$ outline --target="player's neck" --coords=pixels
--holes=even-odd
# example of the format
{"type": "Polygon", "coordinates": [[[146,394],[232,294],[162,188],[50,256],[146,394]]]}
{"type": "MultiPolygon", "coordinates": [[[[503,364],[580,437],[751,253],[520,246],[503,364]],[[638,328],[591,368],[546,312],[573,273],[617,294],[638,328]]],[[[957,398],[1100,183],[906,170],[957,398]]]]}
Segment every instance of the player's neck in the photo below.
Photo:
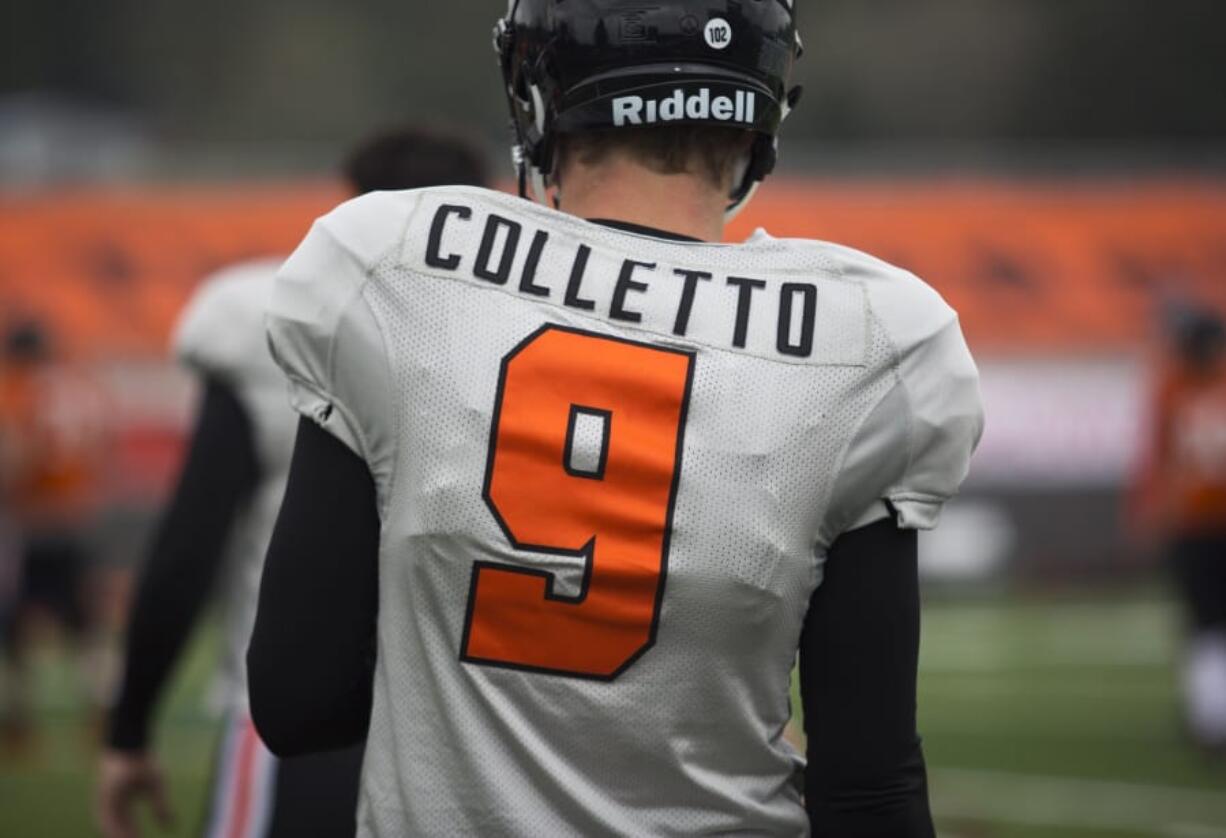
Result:
{"type": "Polygon", "coordinates": [[[596,166],[572,165],[566,170],[559,206],[562,211],[583,218],[621,221],[710,242],[723,240],[725,198],[701,177],[690,175],[662,175],[625,160],[611,159],[596,166]]]}

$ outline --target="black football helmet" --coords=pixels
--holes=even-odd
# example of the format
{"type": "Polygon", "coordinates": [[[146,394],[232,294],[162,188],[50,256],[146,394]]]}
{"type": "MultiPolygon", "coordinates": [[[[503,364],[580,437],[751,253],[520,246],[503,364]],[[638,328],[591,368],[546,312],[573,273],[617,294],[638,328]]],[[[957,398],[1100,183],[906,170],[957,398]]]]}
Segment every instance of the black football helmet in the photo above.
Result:
{"type": "Polygon", "coordinates": [[[526,0],[509,0],[508,14],[495,27],[494,39],[507,89],[515,138],[513,151],[522,193],[526,197],[530,183],[539,200],[554,169],[558,134],[638,125],[705,124],[745,128],[757,134],[746,171],[730,197],[729,214],[740,208],[775,166],[778,129],[800,96],[800,88],[790,86],[793,65],[803,52],[795,21],[793,0],[526,0]]]}

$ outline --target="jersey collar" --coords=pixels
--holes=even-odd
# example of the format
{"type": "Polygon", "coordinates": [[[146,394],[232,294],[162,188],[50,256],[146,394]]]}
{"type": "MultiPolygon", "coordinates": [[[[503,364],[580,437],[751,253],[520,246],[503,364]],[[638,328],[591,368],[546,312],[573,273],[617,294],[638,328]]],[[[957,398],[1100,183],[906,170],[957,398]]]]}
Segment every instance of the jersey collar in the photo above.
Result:
{"type": "Polygon", "coordinates": [[[587,219],[592,223],[631,233],[667,240],[694,243],[701,243],[700,239],[629,222],[609,219],[587,219]]]}

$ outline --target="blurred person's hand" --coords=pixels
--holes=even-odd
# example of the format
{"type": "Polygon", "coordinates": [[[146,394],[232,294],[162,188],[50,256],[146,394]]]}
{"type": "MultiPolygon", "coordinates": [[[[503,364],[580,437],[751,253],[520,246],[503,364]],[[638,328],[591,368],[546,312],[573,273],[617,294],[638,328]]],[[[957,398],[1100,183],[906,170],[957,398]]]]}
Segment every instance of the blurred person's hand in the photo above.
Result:
{"type": "Polygon", "coordinates": [[[140,838],[136,808],[143,799],[147,801],[160,828],[167,829],[173,825],[173,816],[167,796],[164,773],[153,756],[145,752],[129,752],[111,749],[103,752],[100,764],[96,809],[97,824],[104,838],[140,838]]]}

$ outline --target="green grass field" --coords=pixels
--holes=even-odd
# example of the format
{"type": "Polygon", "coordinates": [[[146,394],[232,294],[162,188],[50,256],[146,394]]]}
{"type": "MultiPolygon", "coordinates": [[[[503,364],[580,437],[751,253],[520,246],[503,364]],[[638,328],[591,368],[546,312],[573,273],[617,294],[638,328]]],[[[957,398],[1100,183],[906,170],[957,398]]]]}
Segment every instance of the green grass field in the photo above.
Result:
{"type": "MultiPolygon", "coordinates": [[[[926,606],[920,701],[921,721],[932,778],[933,803],[943,835],[952,838],[1132,838],[1137,835],[1176,838],[1226,837],[1226,764],[1211,765],[1181,740],[1175,691],[1176,619],[1170,603],[1155,596],[1089,599],[1028,599],[971,603],[937,601],[926,606]]],[[[41,736],[36,751],[20,759],[0,758],[0,836],[7,838],[73,838],[90,835],[89,806],[94,749],[68,667],[48,653],[37,666],[41,736]]],[[[198,825],[214,742],[214,727],[202,709],[201,691],[208,675],[208,637],[198,641],[176,684],[161,727],[160,752],[169,771],[180,820],[175,835],[193,835],[198,825]]]]}
{"type": "Polygon", "coordinates": [[[1096,836],[1226,836],[1226,763],[1211,764],[1182,739],[1177,694],[1178,619],[1170,603],[1159,599],[1131,598],[1096,600],[1034,600],[998,605],[938,604],[926,609],[920,689],[921,727],[932,772],[933,804],[946,834],[976,836],[1096,836]]]}

